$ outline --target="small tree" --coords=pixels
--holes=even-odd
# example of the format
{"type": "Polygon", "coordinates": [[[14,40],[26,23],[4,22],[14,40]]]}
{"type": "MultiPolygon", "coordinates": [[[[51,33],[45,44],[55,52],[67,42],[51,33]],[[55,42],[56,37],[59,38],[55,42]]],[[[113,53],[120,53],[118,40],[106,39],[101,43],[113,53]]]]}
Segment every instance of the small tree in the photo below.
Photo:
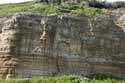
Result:
{"type": "Polygon", "coordinates": [[[96,7],[97,1],[96,0],[89,0],[89,5],[94,7],[95,5],[96,7]]]}
{"type": "Polygon", "coordinates": [[[49,1],[47,0],[35,0],[37,3],[42,2],[48,4],[49,4],[49,1]]]}
{"type": "Polygon", "coordinates": [[[61,3],[61,0],[58,0],[58,5],[62,4],[61,3]]]}

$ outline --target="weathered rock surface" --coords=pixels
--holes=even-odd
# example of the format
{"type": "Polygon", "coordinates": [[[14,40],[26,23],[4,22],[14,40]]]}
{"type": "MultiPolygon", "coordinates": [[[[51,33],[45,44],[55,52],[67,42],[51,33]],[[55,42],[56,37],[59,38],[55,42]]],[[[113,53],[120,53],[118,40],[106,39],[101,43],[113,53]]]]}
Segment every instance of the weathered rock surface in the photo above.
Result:
{"type": "Polygon", "coordinates": [[[120,19],[119,17],[117,21],[116,20],[117,25],[121,27],[125,33],[125,15],[124,13],[121,17],[120,15],[120,19]]]}
{"type": "Polygon", "coordinates": [[[0,35],[0,78],[24,77],[41,76],[45,76],[49,75],[50,76],[68,74],[78,74],[82,75],[98,73],[109,74],[111,74],[119,76],[125,75],[125,45],[124,47],[125,42],[125,38],[124,31],[113,22],[112,20],[99,18],[91,18],[84,16],[72,16],[68,15],[56,16],[58,15],[42,16],[37,14],[25,13],[20,13],[18,14],[11,15],[8,17],[3,17],[7,19],[6,20],[3,26],[2,31],[0,35]]]}

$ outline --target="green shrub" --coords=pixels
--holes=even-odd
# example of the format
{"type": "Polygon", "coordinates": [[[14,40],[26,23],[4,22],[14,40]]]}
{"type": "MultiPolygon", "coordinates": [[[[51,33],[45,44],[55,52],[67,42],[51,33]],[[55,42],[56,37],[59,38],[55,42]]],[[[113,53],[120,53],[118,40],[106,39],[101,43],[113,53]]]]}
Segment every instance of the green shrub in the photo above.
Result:
{"type": "Polygon", "coordinates": [[[38,12],[42,14],[46,14],[55,13],[57,10],[57,8],[52,6],[45,5],[41,5],[41,6],[34,7],[31,11],[36,12],[38,12]]]}
{"type": "Polygon", "coordinates": [[[80,5],[67,5],[63,6],[60,6],[61,9],[66,9],[71,10],[75,10],[80,8],[80,5]]]}

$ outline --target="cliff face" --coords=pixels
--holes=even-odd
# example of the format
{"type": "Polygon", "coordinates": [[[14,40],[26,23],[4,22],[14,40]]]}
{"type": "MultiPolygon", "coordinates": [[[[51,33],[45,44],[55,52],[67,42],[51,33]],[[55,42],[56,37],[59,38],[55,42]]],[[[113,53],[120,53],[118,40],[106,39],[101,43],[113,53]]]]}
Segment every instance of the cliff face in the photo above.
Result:
{"type": "Polygon", "coordinates": [[[125,74],[125,58],[125,53],[124,48],[125,50],[124,43],[125,45],[124,35],[125,37],[123,30],[115,24],[112,20],[99,18],[91,18],[84,16],[71,16],[67,15],[61,16],[54,15],[48,16],[43,16],[35,14],[25,13],[21,13],[19,14],[15,14],[11,16],[4,17],[6,20],[3,26],[2,31],[0,35],[0,77],[3,78],[21,77],[44,76],[50,76],[68,74],[74,74],[87,75],[96,73],[111,74],[119,76],[125,74]]]}

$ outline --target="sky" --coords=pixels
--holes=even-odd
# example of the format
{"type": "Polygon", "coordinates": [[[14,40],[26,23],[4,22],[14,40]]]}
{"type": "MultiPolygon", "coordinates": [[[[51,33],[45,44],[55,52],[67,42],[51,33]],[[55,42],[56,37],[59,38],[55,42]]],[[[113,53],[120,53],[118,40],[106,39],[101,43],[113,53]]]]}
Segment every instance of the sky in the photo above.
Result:
{"type": "Polygon", "coordinates": [[[31,0],[0,0],[0,4],[12,3],[16,3],[28,1],[33,1],[31,0]]]}
{"type": "MultiPolygon", "coordinates": [[[[0,0],[0,4],[11,3],[16,3],[28,1],[33,1],[31,0],[0,0]]],[[[120,1],[125,1],[125,0],[106,0],[107,2],[111,2],[120,1]]],[[[104,0],[99,0],[102,1],[106,1],[104,0]]]]}

